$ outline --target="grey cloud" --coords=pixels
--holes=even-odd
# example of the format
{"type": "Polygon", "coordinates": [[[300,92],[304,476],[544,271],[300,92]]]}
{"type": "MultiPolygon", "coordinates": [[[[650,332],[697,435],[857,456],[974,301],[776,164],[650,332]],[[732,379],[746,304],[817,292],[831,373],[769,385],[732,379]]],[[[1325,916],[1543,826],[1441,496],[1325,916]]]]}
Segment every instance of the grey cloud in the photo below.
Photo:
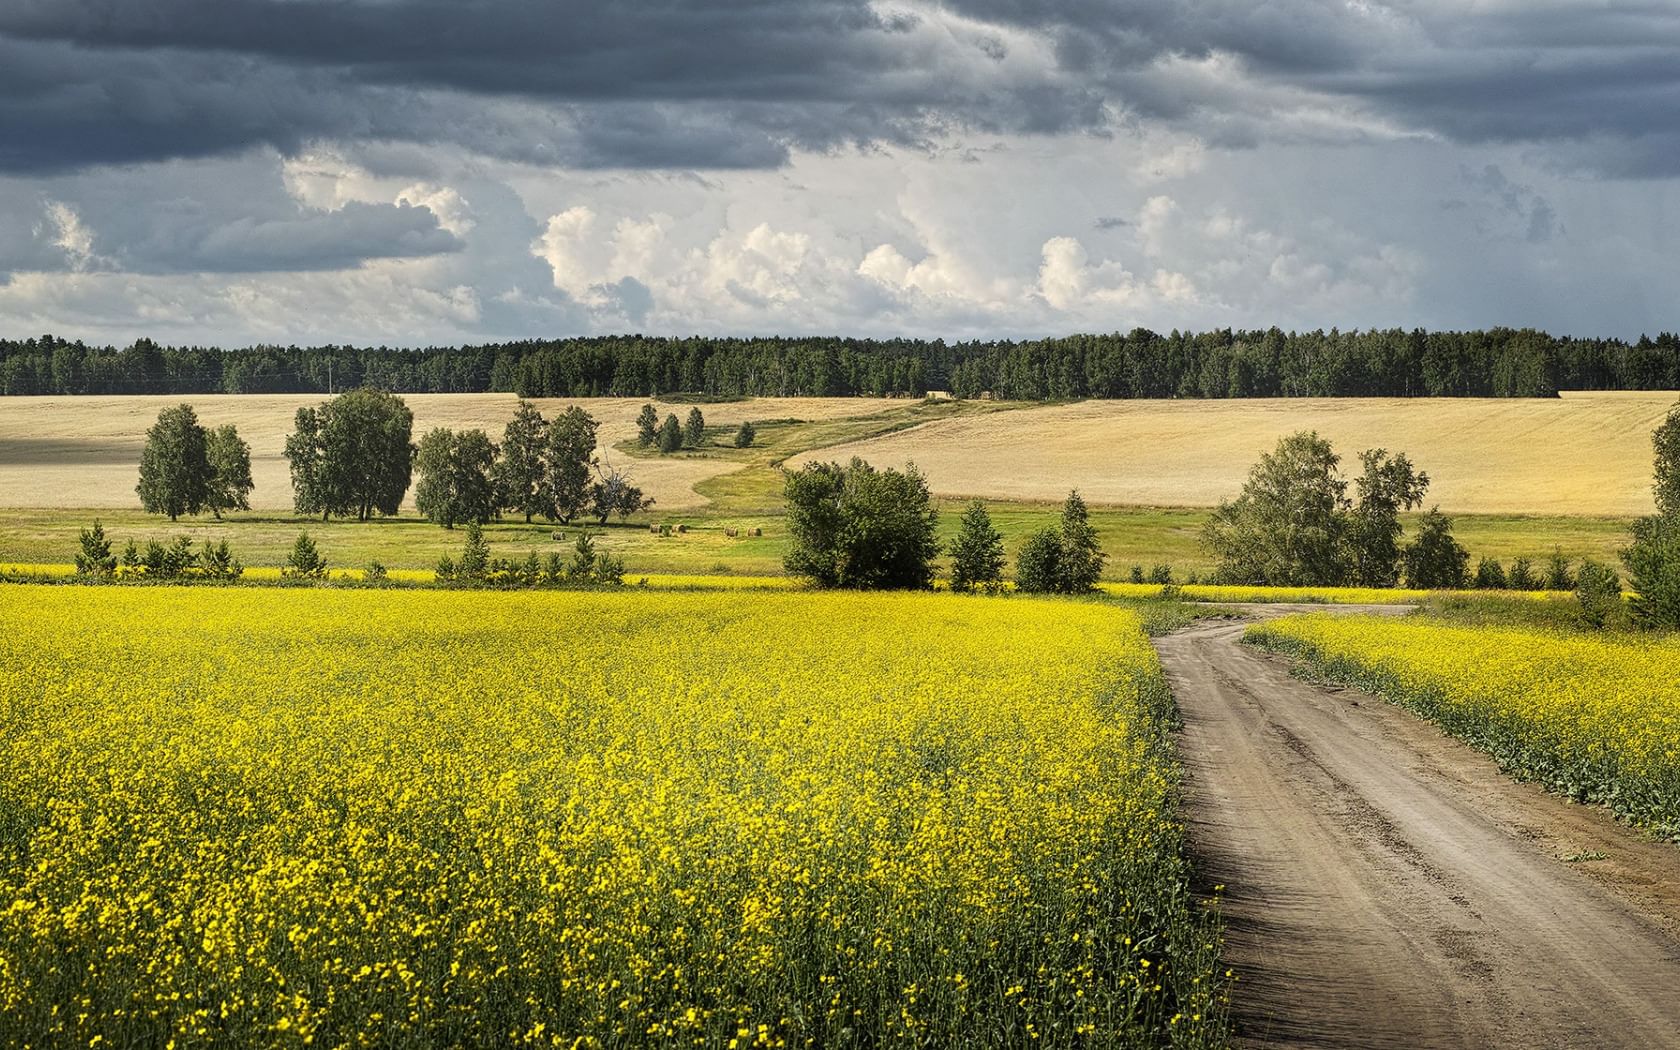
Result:
{"type": "Polygon", "coordinates": [[[1680,11],[1667,4],[1613,0],[1587,11],[1513,5],[1479,11],[1435,0],[1353,5],[1317,0],[1134,0],[949,0],[939,6],[970,21],[965,39],[921,32],[940,9],[883,15],[865,0],[656,0],[633,4],[411,0],[14,0],[0,8],[0,170],[35,171],[229,153],[262,144],[289,154],[310,141],[450,142],[486,155],[550,167],[759,168],[784,164],[790,151],[885,143],[923,147],[961,131],[1040,134],[1104,133],[1119,113],[1180,126],[1225,146],[1250,147],[1277,133],[1278,116],[1256,97],[1255,86],[1306,92],[1406,128],[1466,142],[1574,143],[1593,136],[1620,148],[1570,153],[1572,161],[1620,175],[1680,172],[1672,127],[1680,96],[1680,11]],[[1235,59],[1229,82],[1211,85],[1172,74],[1172,63],[1216,55],[1235,59]],[[1056,56],[1053,67],[1013,62],[1010,33],[1036,38],[1056,56]]]}

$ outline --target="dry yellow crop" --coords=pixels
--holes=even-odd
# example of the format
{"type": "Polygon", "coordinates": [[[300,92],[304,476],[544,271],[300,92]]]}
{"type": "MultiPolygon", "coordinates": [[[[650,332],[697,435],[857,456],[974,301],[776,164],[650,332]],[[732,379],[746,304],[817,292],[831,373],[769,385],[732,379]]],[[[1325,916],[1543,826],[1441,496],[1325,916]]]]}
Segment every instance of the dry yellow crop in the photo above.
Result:
{"type": "Polygon", "coordinates": [[[1305,658],[1329,676],[1360,683],[1435,720],[1454,735],[1493,755],[1507,770],[1578,799],[1606,804],[1626,817],[1674,836],[1680,831],[1680,639],[1633,636],[1599,636],[1506,627],[1461,627],[1424,621],[1314,615],[1288,618],[1249,629],[1247,640],[1305,658]]]}
{"type": "Polygon", "coordinates": [[[1187,894],[1163,679],[1134,613],[1099,604],[913,595],[448,592],[331,589],[9,586],[0,592],[0,1024],[13,1046],[1015,1046],[1213,1045],[1223,1040],[1216,934],[1187,894]]]}

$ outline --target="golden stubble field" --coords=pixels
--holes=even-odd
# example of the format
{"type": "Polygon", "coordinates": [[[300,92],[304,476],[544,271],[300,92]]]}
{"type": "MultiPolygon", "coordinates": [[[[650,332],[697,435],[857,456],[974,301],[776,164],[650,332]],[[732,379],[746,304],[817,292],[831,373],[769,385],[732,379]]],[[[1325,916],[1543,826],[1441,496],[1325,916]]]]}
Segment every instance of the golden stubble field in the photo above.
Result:
{"type": "MultiPolygon", "coordinates": [[[[291,510],[292,500],[289,467],[282,450],[297,408],[325,401],[323,395],[233,395],[30,397],[0,398],[0,506],[39,508],[113,508],[137,506],[134,489],[145,432],[163,407],[183,402],[192,403],[205,426],[235,424],[252,449],[254,510],[291,510]]],[[[705,504],[693,485],[740,467],[726,460],[684,457],[629,459],[606,454],[626,468],[663,511],[691,508],[705,504]]],[[[433,427],[484,428],[498,442],[518,400],[511,394],[410,394],[403,397],[415,414],[415,439],[433,427]]],[[[841,399],[757,399],[700,406],[710,426],[734,426],[747,419],[797,418],[809,421],[864,415],[906,402],[845,397],[841,399]]],[[[581,405],[601,422],[600,445],[605,450],[635,435],[635,418],[646,399],[532,399],[551,420],[573,404],[581,405]]],[[[655,403],[661,413],[686,417],[689,405],[655,403]]]]}
{"type": "Polygon", "coordinates": [[[1312,428],[1330,439],[1344,458],[1343,471],[1356,474],[1358,452],[1376,446],[1407,453],[1433,479],[1428,499],[1448,512],[1626,516],[1651,513],[1652,432],[1676,400],[1674,392],[1569,393],[1558,399],[1324,399],[1094,401],[934,422],[915,429],[823,450],[813,458],[844,458],[855,454],[881,466],[916,462],[939,494],[1034,500],[1058,499],[1074,486],[1096,504],[1209,507],[1237,493],[1252,462],[1286,433],[1312,428]]]}

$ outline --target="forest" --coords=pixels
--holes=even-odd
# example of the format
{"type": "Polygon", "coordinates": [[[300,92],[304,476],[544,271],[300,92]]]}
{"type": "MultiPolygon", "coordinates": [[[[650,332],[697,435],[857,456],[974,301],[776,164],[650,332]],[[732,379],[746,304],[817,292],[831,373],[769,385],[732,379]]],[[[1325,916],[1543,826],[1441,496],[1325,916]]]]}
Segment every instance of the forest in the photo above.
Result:
{"type": "Polygon", "coordinates": [[[945,390],[959,397],[1038,401],[1086,398],[1216,398],[1358,396],[1427,397],[1549,397],[1561,390],[1680,389],[1680,336],[1670,333],[1633,340],[1555,336],[1533,329],[1442,331],[1387,329],[1289,332],[1273,329],[1084,334],[1043,340],[955,342],[908,339],[603,336],[424,348],[259,345],[237,348],[165,346],[143,337],[127,347],[94,346],[49,336],[0,341],[0,394],[13,395],[269,393],[330,393],[365,385],[399,393],[506,391],[529,397],[648,396],[681,392],[714,396],[918,396],[945,390]]]}

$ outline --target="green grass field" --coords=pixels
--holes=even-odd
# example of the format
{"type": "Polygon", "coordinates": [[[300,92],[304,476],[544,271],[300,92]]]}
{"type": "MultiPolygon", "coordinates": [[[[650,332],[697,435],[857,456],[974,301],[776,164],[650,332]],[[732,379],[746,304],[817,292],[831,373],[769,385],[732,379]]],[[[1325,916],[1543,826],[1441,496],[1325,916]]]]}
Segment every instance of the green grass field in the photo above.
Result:
{"type": "MultiPolygon", "coordinates": [[[[782,510],[782,464],[832,449],[838,458],[851,443],[898,434],[929,423],[941,428],[976,417],[1023,411],[1023,406],[985,402],[919,401],[857,402],[843,406],[778,402],[726,406],[757,425],[757,441],[749,450],[731,447],[735,427],[720,405],[712,413],[725,421],[708,429],[704,447],[664,457],[637,447],[624,419],[607,430],[603,455],[669,498],[649,512],[599,530],[592,521],[568,525],[512,520],[492,524],[487,530],[496,555],[507,557],[569,548],[581,527],[600,534],[600,547],[624,558],[628,573],[780,574],[787,539],[782,510]],[[687,532],[662,538],[649,525],[687,525],[687,532]],[[764,414],[805,409],[802,417],[764,414]]],[[[98,516],[119,550],[130,537],[140,542],[186,535],[201,543],[227,539],[248,567],[280,565],[300,529],[309,529],[334,568],[356,568],[376,559],[391,568],[430,569],[442,554],[458,552],[464,535],[433,526],[407,508],[402,516],[364,523],[299,519],[270,503],[219,522],[207,516],[172,523],[120,504],[132,496],[132,478],[111,461],[95,498],[77,508],[75,486],[95,478],[64,472],[54,494],[67,507],[0,507],[0,563],[63,563],[73,559],[78,531],[98,516]]],[[[1455,517],[1456,534],[1472,555],[1542,560],[1557,546],[1574,561],[1587,556],[1613,563],[1626,538],[1629,519],[1622,517],[1478,513],[1455,517]]],[[[1170,564],[1180,579],[1211,567],[1198,539],[1209,510],[1196,507],[1095,506],[1091,515],[1108,558],[1107,579],[1124,580],[1132,565],[1170,564]]],[[[1029,533],[1056,521],[1060,505],[1056,502],[1000,498],[988,502],[1011,556],[1029,533]]],[[[941,533],[954,535],[964,502],[942,499],[941,533]]],[[[425,404],[434,413],[467,411],[448,400],[425,404]]],[[[473,403],[473,412],[492,413],[507,406],[473,403]]],[[[627,403],[609,406],[627,419],[627,403]]]]}

